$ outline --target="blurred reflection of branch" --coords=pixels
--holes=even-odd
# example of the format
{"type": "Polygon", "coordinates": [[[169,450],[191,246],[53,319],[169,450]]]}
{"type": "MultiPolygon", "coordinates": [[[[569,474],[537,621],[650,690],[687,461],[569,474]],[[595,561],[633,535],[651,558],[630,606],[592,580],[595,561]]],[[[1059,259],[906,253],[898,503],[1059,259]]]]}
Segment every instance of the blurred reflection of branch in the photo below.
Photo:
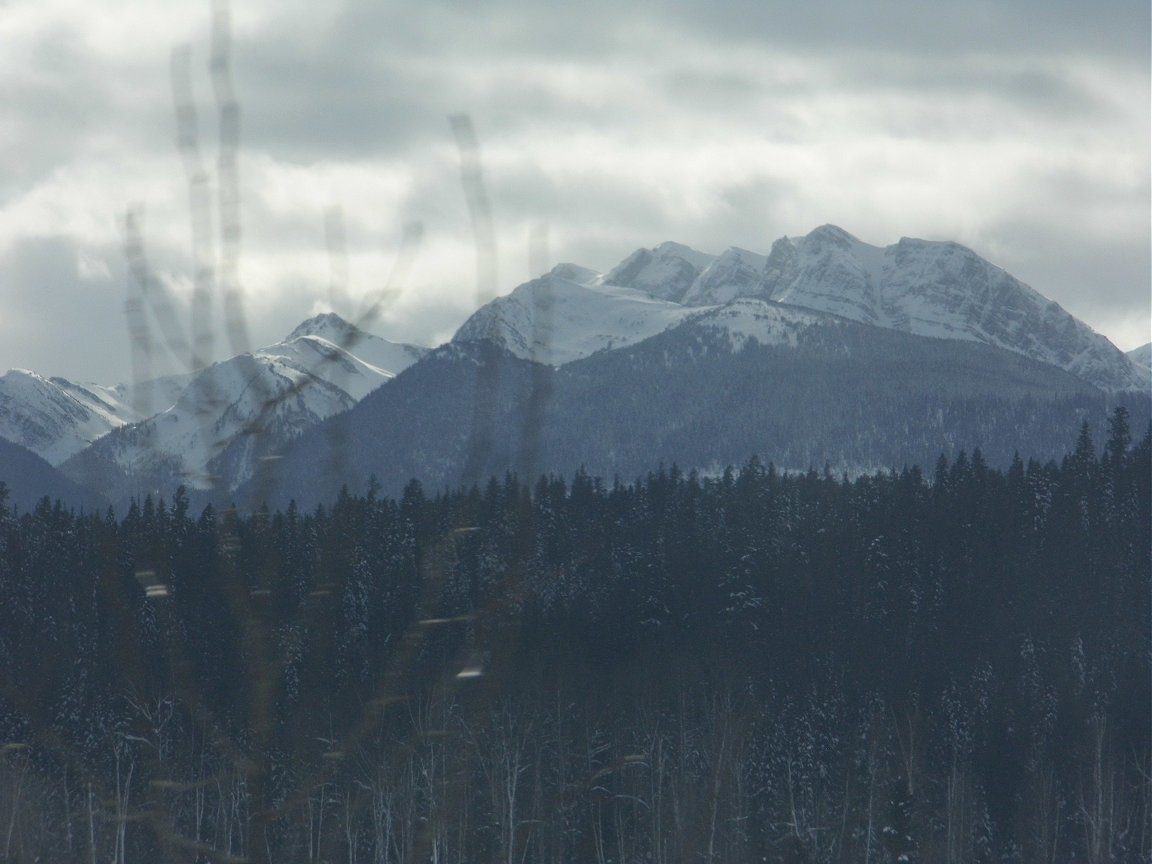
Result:
{"type": "MultiPolygon", "coordinates": [[[[124,221],[124,252],[137,290],[124,303],[132,344],[135,392],[146,397],[159,341],[190,372],[207,368],[215,346],[213,315],[221,309],[232,356],[250,350],[239,268],[242,240],[239,179],[240,109],[232,87],[230,17],[226,1],[214,0],[210,68],[219,128],[215,203],[212,194],[212,175],[201,152],[188,48],[173,51],[171,68],[178,143],[188,189],[193,287],[189,312],[190,337],[176,317],[173,300],[148,263],[138,212],[128,211],[124,221]],[[153,335],[149,313],[158,326],[159,340],[153,335]]],[[[459,564],[457,541],[481,529],[462,523],[422,556],[418,614],[401,638],[361,718],[347,718],[345,735],[331,739],[331,755],[351,754],[370,740],[386,707],[407,702],[408,675],[425,646],[432,624],[463,624],[467,629],[458,660],[435,689],[446,695],[467,687],[478,710],[492,706],[501,691],[510,646],[496,636],[494,623],[504,604],[523,593],[524,572],[510,572],[488,603],[462,616],[441,621],[428,615],[440,607],[459,564]]],[[[243,522],[234,508],[221,513],[216,530],[229,610],[244,627],[244,650],[251,668],[246,706],[252,739],[214,741],[243,779],[249,807],[250,861],[267,860],[267,851],[258,840],[326,779],[326,764],[278,803],[267,797],[272,775],[269,753],[275,736],[273,703],[288,662],[277,647],[265,574],[244,572],[235,557],[243,522]]],[[[371,327],[399,297],[422,243],[423,225],[405,223],[389,276],[380,288],[366,295],[358,315],[352,314],[347,232],[342,209],[333,206],[324,213],[324,234],[329,266],[328,301],[355,325],[338,336],[338,349],[353,350],[361,329],[371,327]]],[[[449,118],[461,158],[461,178],[476,245],[476,306],[496,297],[498,276],[495,228],[475,127],[467,115],[449,118]]],[[[267,452],[269,424],[280,406],[320,380],[321,364],[342,363],[339,353],[323,353],[308,374],[278,393],[271,392],[258,369],[247,386],[257,388],[258,415],[238,434],[252,438],[252,452],[261,452],[254,475],[255,502],[268,497],[277,457],[267,452]]],[[[491,354],[479,366],[464,482],[480,482],[491,461],[499,358],[491,354]]],[[[538,365],[534,369],[518,468],[530,479],[540,463],[540,431],[550,385],[550,368],[538,365]]],[[[553,298],[543,289],[536,294],[532,317],[532,358],[547,363],[553,298]]],[[[535,276],[548,266],[547,226],[537,225],[529,235],[529,262],[535,276]]],[[[344,477],[349,453],[343,425],[329,425],[331,470],[344,477]]],[[[210,377],[201,386],[201,432],[210,440],[219,396],[210,377]]],[[[170,847],[191,850],[210,858],[222,854],[173,835],[157,811],[152,826],[170,847]]],[[[303,607],[290,626],[306,629],[328,590],[303,607]]],[[[208,726],[211,713],[186,680],[187,698],[208,726]]],[[[178,669],[184,652],[172,629],[166,646],[178,669]]],[[[415,845],[426,853],[436,846],[431,825],[415,845]]],[[[218,455],[235,439],[213,442],[218,455]]],[[[464,806],[462,800],[448,800],[447,807],[464,806]]]]}
{"type": "MultiPolygon", "coordinates": [[[[477,261],[476,304],[479,308],[495,297],[497,277],[495,234],[490,203],[484,184],[479,144],[471,118],[466,115],[455,115],[449,118],[460,154],[462,183],[472,222],[477,261]]],[[[480,361],[476,376],[471,430],[460,482],[465,486],[481,482],[485,471],[485,464],[493,449],[495,397],[499,382],[495,356],[480,361]]],[[[489,331],[485,336],[496,337],[495,317],[486,320],[489,331]]]]}
{"type": "Polygon", "coordinates": [[[159,327],[162,343],[178,362],[184,362],[188,355],[188,341],[177,318],[167,291],[151,270],[139,224],[141,220],[140,210],[129,209],[125,214],[123,224],[123,252],[137,293],[134,297],[130,291],[125,308],[132,352],[132,363],[136,385],[133,389],[133,409],[141,416],[148,416],[152,411],[151,388],[143,385],[154,377],[155,343],[149,323],[146,309],[150,309],[159,327]]]}
{"type": "Polygon", "coordinates": [[[369,295],[370,302],[354,323],[359,327],[368,327],[378,320],[381,314],[397,300],[407,281],[408,275],[419,251],[423,239],[424,231],[423,224],[417,220],[404,224],[395,262],[382,289],[373,296],[369,295]]]}
{"type": "Polygon", "coordinates": [[[193,271],[193,291],[191,307],[192,349],[189,361],[189,370],[199,370],[211,361],[214,339],[212,316],[215,269],[209,175],[203,161],[199,145],[198,120],[191,84],[190,53],[188,46],[181,46],[173,51],[171,61],[171,76],[177,126],[177,143],[181,155],[188,187],[193,271]]]}
{"type": "Polygon", "coordinates": [[[473,226],[477,260],[477,289],[476,306],[480,307],[496,297],[498,281],[495,232],[491,206],[485,186],[479,144],[473,123],[468,115],[460,114],[448,118],[456,139],[461,161],[461,175],[463,188],[473,226]]]}
{"type": "Polygon", "coordinates": [[[241,235],[238,154],[240,139],[240,108],[235,96],[231,75],[231,16],[227,0],[214,0],[210,68],[219,121],[218,185],[221,248],[220,253],[220,281],[222,286],[225,315],[232,355],[240,354],[249,350],[249,340],[238,276],[241,235]]]}

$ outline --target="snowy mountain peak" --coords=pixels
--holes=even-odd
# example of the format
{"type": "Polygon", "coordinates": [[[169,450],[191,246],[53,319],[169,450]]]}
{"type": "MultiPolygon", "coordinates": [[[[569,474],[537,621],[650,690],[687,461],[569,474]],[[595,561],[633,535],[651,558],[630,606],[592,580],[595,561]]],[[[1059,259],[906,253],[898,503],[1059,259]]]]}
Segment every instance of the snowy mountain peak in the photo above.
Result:
{"type": "Polygon", "coordinates": [[[718,257],[711,261],[695,280],[682,299],[685,305],[697,306],[729,303],[738,297],[755,295],[761,292],[768,259],[764,256],[736,247],[730,247],[718,257]]]}
{"type": "Polygon", "coordinates": [[[585,286],[603,280],[602,274],[576,264],[564,262],[556,265],[547,275],[552,276],[585,286]]]}
{"type": "Polygon", "coordinates": [[[1060,367],[1105,390],[1145,389],[1150,373],[1056,304],[959,243],[905,238],[884,248],[866,243],[839,227],[827,223],[800,237],[777,239],[767,256],[733,246],[717,257],[671,241],[634,252],[602,278],[576,265],[564,264],[477,312],[457,333],[455,340],[493,339],[521,357],[560,365],[595,351],[632,343],[682,321],[686,310],[727,305],[743,298],[755,298],[923,336],[981,342],[1060,367]]]}
{"type": "Polygon", "coordinates": [[[797,240],[776,242],[769,257],[764,280],[764,295],[773,300],[827,312],[858,321],[926,336],[984,342],[1060,367],[1106,390],[1140,389],[1147,386],[1147,376],[1112,344],[1050,300],[959,243],[905,238],[885,248],[869,245],[834,226],[826,225],[797,240]]]}
{"type": "Polygon", "coordinates": [[[630,288],[650,294],[660,299],[679,303],[703,270],[711,264],[715,256],[699,252],[681,244],[669,241],[650,249],[638,249],[606,275],[602,281],[607,284],[630,288]]]}
{"type": "Polygon", "coordinates": [[[7,370],[2,380],[8,380],[19,386],[36,386],[37,382],[47,382],[48,380],[39,375],[32,370],[16,367],[7,370]]]}
{"type": "Polygon", "coordinates": [[[828,244],[847,249],[865,244],[853,235],[838,226],[831,224],[824,224],[812,230],[803,240],[810,244],[824,245],[828,244]]]}
{"type": "MultiPolygon", "coordinates": [[[[620,348],[647,338],[701,310],[659,298],[649,292],[594,279],[583,284],[550,274],[519,286],[509,294],[491,301],[471,316],[456,332],[452,342],[493,341],[519,357],[551,365],[561,365],[605,349],[620,348]]],[[[580,269],[579,276],[592,272],[580,269]]]]}
{"type": "Polygon", "coordinates": [[[350,346],[367,335],[355,325],[333,312],[318,314],[301,323],[286,337],[286,341],[309,336],[317,336],[337,345],[345,345],[350,346]]]}
{"type": "Polygon", "coordinates": [[[284,341],[216,363],[180,381],[182,391],[169,401],[165,410],[107,434],[70,461],[64,469],[77,478],[98,476],[113,484],[135,476],[160,484],[179,481],[193,488],[235,485],[252,476],[263,460],[274,456],[278,447],[320,421],[346,409],[428,353],[423,347],[390,342],[365,332],[332,312],[312,317],[294,329],[284,341]]]}
{"type": "Polygon", "coordinates": [[[782,237],[773,243],[765,264],[762,291],[769,296],[793,266],[797,255],[797,240],[789,237],[782,237]]]}
{"type": "Polygon", "coordinates": [[[685,260],[699,268],[705,267],[716,257],[707,253],[700,252],[686,245],[673,241],[665,241],[654,247],[653,252],[657,258],[677,258],[685,260]]]}
{"type": "Polygon", "coordinates": [[[833,313],[866,323],[883,325],[887,323],[880,313],[879,286],[886,251],[864,243],[837,226],[825,225],[814,230],[804,237],[776,242],[768,259],[763,289],[765,295],[774,300],[833,313]]]}

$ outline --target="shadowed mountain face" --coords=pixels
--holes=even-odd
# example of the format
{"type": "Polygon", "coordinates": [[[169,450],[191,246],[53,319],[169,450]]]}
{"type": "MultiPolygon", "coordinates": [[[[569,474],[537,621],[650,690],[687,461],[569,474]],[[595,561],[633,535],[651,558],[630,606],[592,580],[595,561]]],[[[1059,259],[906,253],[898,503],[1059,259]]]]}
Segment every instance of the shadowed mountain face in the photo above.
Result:
{"type": "Polygon", "coordinates": [[[108,501],[97,493],[78,485],[59,472],[46,461],[28,449],[0,438],[0,482],[6,485],[8,491],[7,506],[13,506],[22,512],[31,511],[44,497],[53,502],[58,500],[70,507],[96,511],[108,506],[108,501]]]}

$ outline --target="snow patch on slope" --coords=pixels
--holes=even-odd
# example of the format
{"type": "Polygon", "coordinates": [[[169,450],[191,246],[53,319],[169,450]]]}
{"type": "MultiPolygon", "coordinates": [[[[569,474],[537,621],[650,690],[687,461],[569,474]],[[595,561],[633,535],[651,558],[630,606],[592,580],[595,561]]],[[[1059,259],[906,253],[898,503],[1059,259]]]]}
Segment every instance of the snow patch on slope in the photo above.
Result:
{"type": "Polygon", "coordinates": [[[785,238],[775,243],[768,259],[763,293],[772,300],[828,312],[866,323],[884,326],[891,322],[881,311],[878,274],[883,268],[876,248],[868,246],[843,230],[826,224],[799,239],[785,238]]]}
{"type": "Polygon", "coordinates": [[[726,332],[733,350],[739,350],[752,341],[761,345],[796,347],[801,333],[815,326],[837,326],[842,319],[796,307],[787,306],[757,298],[740,298],[722,307],[710,309],[690,318],[692,324],[726,332]]]}
{"type": "Polygon", "coordinates": [[[427,350],[414,346],[394,343],[372,336],[365,335],[349,343],[336,343],[320,336],[311,334],[294,337],[254,353],[256,357],[270,362],[278,361],[322,379],[345,391],[357,401],[422,357],[427,350]]]}

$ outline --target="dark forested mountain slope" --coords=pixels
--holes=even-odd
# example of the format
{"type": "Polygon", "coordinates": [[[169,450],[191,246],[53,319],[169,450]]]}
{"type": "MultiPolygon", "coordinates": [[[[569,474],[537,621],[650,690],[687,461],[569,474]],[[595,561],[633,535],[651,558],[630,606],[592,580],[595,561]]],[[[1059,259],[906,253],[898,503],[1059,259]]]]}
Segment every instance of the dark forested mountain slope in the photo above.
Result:
{"type": "Polygon", "coordinates": [[[8,506],[14,506],[24,512],[32,510],[43,497],[53,501],[59,500],[69,506],[85,508],[89,510],[100,509],[108,505],[108,501],[96,493],[74,483],[43,459],[28,449],[0,438],[0,483],[4,483],[8,490],[8,506]]]}

